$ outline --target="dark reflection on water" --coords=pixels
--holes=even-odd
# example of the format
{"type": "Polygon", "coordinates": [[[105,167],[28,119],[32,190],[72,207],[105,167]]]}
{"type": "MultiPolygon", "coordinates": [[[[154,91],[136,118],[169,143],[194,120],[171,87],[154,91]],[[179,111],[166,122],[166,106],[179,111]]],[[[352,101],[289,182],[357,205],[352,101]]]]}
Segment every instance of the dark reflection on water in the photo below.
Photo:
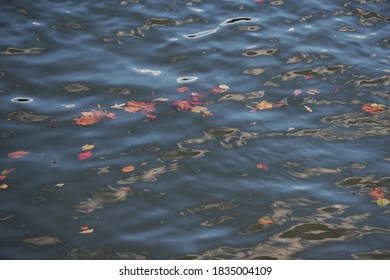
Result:
{"type": "Polygon", "coordinates": [[[5,259],[389,259],[389,208],[390,124],[389,95],[390,75],[388,1],[333,1],[329,3],[314,1],[201,1],[94,1],[82,4],[70,0],[61,2],[43,1],[25,3],[2,1],[0,57],[0,137],[2,154],[0,158],[0,258],[5,259]],[[96,123],[84,125],[74,123],[83,113],[96,123]]]}

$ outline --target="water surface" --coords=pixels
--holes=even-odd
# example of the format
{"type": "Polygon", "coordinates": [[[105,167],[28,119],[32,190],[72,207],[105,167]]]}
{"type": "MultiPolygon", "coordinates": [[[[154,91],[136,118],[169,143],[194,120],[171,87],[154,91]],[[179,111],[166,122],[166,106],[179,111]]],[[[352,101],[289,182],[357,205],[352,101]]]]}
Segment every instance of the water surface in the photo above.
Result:
{"type": "Polygon", "coordinates": [[[0,192],[0,259],[388,259],[390,255],[389,207],[385,202],[390,199],[389,98],[389,1],[269,1],[142,1],[66,1],[1,1],[0,87],[2,188],[0,192]],[[93,110],[100,113],[97,124],[81,125],[75,121],[93,110]],[[364,104],[382,104],[384,109],[373,114],[362,110],[364,104]],[[87,159],[78,159],[85,144],[95,145],[87,159]],[[265,100],[273,108],[261,110],[258,104],[265,100]],[[17,158],[8,157],[11,152],[29,152],[17,158]],[[125,166],[134,166],[134,171],[122,172],[125,166]],[[139,110],[126,105],[134,100],[139,110]]]}

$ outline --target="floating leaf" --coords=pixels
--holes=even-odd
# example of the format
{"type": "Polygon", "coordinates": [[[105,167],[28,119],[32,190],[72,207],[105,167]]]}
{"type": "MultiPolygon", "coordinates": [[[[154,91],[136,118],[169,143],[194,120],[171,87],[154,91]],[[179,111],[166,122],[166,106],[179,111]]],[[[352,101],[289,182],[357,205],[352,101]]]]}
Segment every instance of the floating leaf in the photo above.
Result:
{"type": "Polygon", "coordinates": [[[209,111],[204,111],[202,114],[203,117],[208,117],[214,115],[209,111]]]}
{"type": "Polygon", "coordinates": [[[259,220],[258,218],[258,223],[266,225],[271,224],[273,224],[273,220],[268,218],[260,218],[259,220]]]}
{"type": "Polygon", "coordinates": [[[79,233],[82,234],[89,234],[94,232],[94,229],[86,227],[86,229],[80,231],[79,233]]]}
{"type": "Polygon", "coordinates": [[[199,113],[208,111],[207,107],[201,106],[195,106],[191,108],[191,111],[195,113],[199,113]]]}
{"type": "Polygon", "coordinates": [[[313,75],[309,74],[308,75],[304,75],[305,80],[306,79],[310,79],[314,77],[313,75]]]}
{"type": "Polygon", "coordinates": [[[8,188],[8,185],[6,184],[1,184],[0,187],[1,190],[4,190],[8,188]]]}
{"type": "Polygon", "coordinates": [[[91,151],[86,151],[88,152],[84,152],[80,154],[79,154],[78,158],[80,159],[78,160],[84,160],[89,158],[93,156],[91,155],[93,155],[91,151]]]}
{"type": "Polygon", "coordinates": [[[302,90],[301,89],[297,89],[295,90],[294,91],[294,96],[297,96],[302,93],[302,90]]]}
{"type": "Polygon", "coordinates": [[[157,116],[153,114],[146,114],[146,117],[151,120],[153,120],[157,118],[157,116]]]}
{"type": "Polygon", "coordinates": [[[376,188],[374,188],[370,193],[369,195],[375,200],[380,199],[378,198],[382,198],[384,197],[384,193],[380,190],[382,189],[376,188]]]}
{"type": "Polygon", "coordinates": [[[135,168],[135,166],[131,165],[127,166],[126,166],[121,169],[123,173],[124,172],[130,172],[134,170],[135,168]]]}
{"type": "Polygon", "coordinates": [[[193,106],[187,101],[176,101],[172,103],[172,105],[175,109],[179,111],[183,111],[192,109],[193,106]]]}
{"type": "Polygon", "coordinates": [[[388,199],[382,198],[380,198],[376,200],[377,205],[380,207],[384,207],[388,205],[389,205],[390,201],[388,199]]]}
{"type": "Polygon", "coordinates": [[[96,146],[92,144],[87,144],[81,147],[83,151],[86,151],[91,150],[96,146]]]}
{"type": "Polygon", "coordinates": [[[0,175],[0,180],[2,180],[6,179],[6,176],[4,175],[0,175]]]}
{"type": "Polygon", "coordinates": [[[167,98],[156,98],[151,101],[153,102],[164,102],[170,100],[167,98]]]}
{"type": "Polygon", "coordinates": [[[27,151],[14,151],[16,152],[12,152],[8,154],[8,157],[11,158],[20,158],[30,153],[27,151]]]}
{"type": "Polygon", "coordinates": [[[89,227],[87,226],[81,226],[80,229],[80,231],[84,231],[89,229],[89,227]]]}
{"type": "Polygon", "coordinates": [[[15,169],[16,171],[16,168],[12,168],[10,169],[6,169],[1,172],[1,175],[6,175],[14,171],[15,169]]]}
{"type": "Polygon", "coordinates": [[[217,87],[212,88],[213,93],[215,94],[219,94],[224,93],[229,90],[229,86],[228,86],[224,84],[220,84],[222,85],[218,85],[217,87]]]}
{"type": "Polygon", "coordinates": [[[270,103],[264,100],[262,101],[256,105],[256,109],[257,108],[261,110],[265,110],[274,108],[272,107],[274,106],[270,103]]]}
{"type": "Polygon", "coordinates": [[[189,89],[189,88],[184,86],[183,87],[177,88],[176,91],[182,93],[190,90],[189,89]]]}
{"type": "Polygon", "coordinates": [[[304,105],[305,109],[309,112],[313,112],[313,110],[308,106],[304,105]]]}
{"type": "Polygon", "coordinates": [[[320,93],[318,90],[314,89],[311,89],[307,90],[307,93],[311,95],[315,95],[320,93]]]}
{"type": "Polygon", "coordinates": [[[377,114],[387,109],[385,105],[383,104],[372,103],[370,104],[364,104],[362,108],[362,110],[368,113],[375,114],[377,114]]]}
{"type": "Polygon", "coordinates": [[[90,111],[86,112],[82,112],[82,117],[78,118],[74,118],[75,123],[81,125],[89,125],[94,124],[98,122],[102,119],[105,118],[116,119],[116,115],[113,113],[108,113],[101,110],[97,110],[93,109],[90,111]]]}
{"type": "Polygon", "coordinates": [[[126,103],[123,103],[119,104],[115,103],[115,104],[110,107],[110,108],[117,109],[123,109],[126,105],[126,103]]]}
{"type": "Polygon", "coordinates": [[[147,114],[155,111],[155,106],[153,102],[139,102],[132,100],[134,101],[127,102],[126,106],[122,109],[130,113],[141,112],[145,114],[147,114]]]}
{"type": "Polygon", "coordinates": [[[266,164],[257,164],[256,167],[260,169],[267,170],[268,172],[269,168],[266,164]]]}

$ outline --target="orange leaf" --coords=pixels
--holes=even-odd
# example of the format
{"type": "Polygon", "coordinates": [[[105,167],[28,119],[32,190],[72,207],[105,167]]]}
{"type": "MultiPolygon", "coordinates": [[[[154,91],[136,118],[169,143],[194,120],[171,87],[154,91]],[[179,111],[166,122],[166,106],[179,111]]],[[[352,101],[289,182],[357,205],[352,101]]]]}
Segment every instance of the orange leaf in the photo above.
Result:
{"type": "Polygon", "coordinates": [[[176,110],[181,111],[189,110],[193,108],[193,106],[187,101],[176,101],[172,103],[172,105],[176,110]]]}
{"type": "Polygon", "coordinates": [[[134,101],[127,102],[126,107],[125,107],[122,109],[130,113],[133,113],[141,111],[141,112],[146,113],[144,114],[150,113],[155,111],[155,106],[153,102],[139,102],[132,100],[134,101]]]}
{"type": "Polygon", "coordinates": [[[27,151],[15,151],[17,152],[12,152],[8,154],[8,157],[11,158],[20,158],[30,153],[27,151]]]}
{"type": "Polygon", "coordinates": [[[260,218],[259,220],[258,218],[258,223],[266,225],[269,224],[273,224],[273,220],[272,219],[264,218],[260,218]]]}
{"type": "Polygon", "coordinates": [[[262,101],[256,105],[256,109],[257,108],[261,110],[265,110],[274,108],[272,107],[274,106],[270,103],[264,100],[262,101]]]}
{"type": "Polygon", "coordinates": [[[75,123],[81,125],[89,125],[94,124],[100,121],[101,119],[105,118],[116,119],[116,115],[113,113],[111,113],[105,112],[101,110],[96,110],[92,109],[91,111],[87,112],[82,112],[82,117],[78,118],[74,118],[75,123]]]}
{"type": "Polygon", "coordinates": [[[134,170],[135,168],[135,166],[129,165],[130,166],[126,166],[122,168],[122,172],[130,172],[134,170]]]}

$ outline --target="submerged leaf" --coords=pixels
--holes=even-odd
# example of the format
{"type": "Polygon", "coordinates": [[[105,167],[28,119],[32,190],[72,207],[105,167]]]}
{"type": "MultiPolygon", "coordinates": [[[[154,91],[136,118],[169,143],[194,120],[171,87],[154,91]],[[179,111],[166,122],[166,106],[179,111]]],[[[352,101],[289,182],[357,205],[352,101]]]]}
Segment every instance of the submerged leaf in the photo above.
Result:
{"type": "Polygon", "coordinates": [[[1,184],[0,187],[1,190],[4,190],[8,188],[8,185],[6,184],[1,184]]]}
{"type": "Polygon", "coordinates": [[[20,158],[30,153],[27,151],[14,151],[16,152],[12,152],[8,154],[8,157],[11,158],[20,158]]]}
{"type": "Polygon", "coordinates": [[[6,176],[4,175],[0,175],[0,180],[2,180],[6,179],[6,176]]]}

